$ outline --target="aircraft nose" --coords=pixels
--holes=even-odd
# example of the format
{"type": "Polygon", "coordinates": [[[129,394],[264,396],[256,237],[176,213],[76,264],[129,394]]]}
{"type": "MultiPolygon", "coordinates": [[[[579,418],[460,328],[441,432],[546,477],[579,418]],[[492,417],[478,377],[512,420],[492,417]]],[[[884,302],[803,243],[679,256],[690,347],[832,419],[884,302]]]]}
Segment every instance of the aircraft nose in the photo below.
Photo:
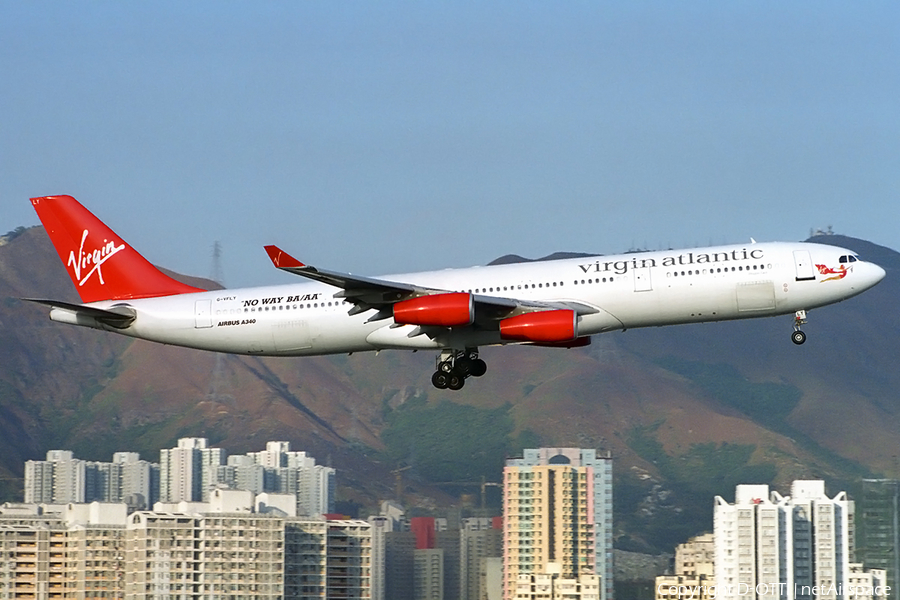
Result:
{"type": "Polygon", "coordinates": [[[870,287],[875,285],[881,281],[886,275],[885,269],[876,264],[872,263],[868,263],[867,277],[870,281],[870,287]]]}

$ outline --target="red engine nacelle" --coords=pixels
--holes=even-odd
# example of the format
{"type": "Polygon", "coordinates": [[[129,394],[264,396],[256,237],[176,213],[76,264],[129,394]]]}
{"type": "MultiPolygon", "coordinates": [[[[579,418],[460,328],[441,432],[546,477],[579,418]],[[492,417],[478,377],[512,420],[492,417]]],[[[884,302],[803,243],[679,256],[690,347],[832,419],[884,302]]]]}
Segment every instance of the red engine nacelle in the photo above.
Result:
{"type": "Polygon", "coordinates": [[[394,321],[399,324],[407,324],[449,327],[465,326],[470,325],[474,319],[474,305],[472,297],[469,293],[458,293],[433,294],[395,303],[393,307],[394,321]]]}
{"type": "Polygon", "coordinates": [[[577,333],[576,316],[573,310],[551,310],[547,311],[528,313],[505,319],[500,322],[501,337],[506,340],[512,340],[533,342],[556,343],[568,342],[577,339],[577,333]]]}

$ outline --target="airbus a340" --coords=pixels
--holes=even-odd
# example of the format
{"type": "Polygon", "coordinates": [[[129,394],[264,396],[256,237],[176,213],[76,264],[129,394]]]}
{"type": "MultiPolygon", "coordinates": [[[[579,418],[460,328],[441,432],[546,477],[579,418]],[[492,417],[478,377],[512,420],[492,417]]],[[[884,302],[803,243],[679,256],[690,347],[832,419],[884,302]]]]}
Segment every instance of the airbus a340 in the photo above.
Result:
{"type": "Polygon", "coordinates": [[[572,348],[590,343],[590,336],[612,330],[794,314],[792,341],[801,345],[805,340],[806,311],[850,298],[876,285],[886,274],[881,267],[863,260],[850,250],[812,243],[756,243],[392,275],[372,279],[308,266],[274,245],[265,248],[274,266],[308,280],[298,284],[210,291],[186,285],[163,274],[71,196],[33,197],[32,203],[78,291],[84,304],[32,299],[51,307],[50,319],[162,343],[228,353],[273,356],[306,356],[388,349],[438,350],[432,382],[437,388],[461,389],[468,377],[480,377],[488,368],[477,352],[480,347],[513,343],[572,348]]]}

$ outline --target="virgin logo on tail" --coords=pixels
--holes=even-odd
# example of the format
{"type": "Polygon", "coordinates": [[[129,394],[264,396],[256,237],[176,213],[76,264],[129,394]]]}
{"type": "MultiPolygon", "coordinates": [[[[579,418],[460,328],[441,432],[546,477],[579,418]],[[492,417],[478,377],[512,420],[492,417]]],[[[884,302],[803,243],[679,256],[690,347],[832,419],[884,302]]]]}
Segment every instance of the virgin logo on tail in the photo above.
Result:
{"type": "Polygon", "coordinates": [[[85,251],[85,242],[89,235],[89,230],[85,229],[83,233],[80,246],[77,257],[74,251],[70,251],[67,265],[73,268],[75,278],[79,280],[79,287],[83,286],[90,278],[96,272],[101,284],[105,284],[102,273],[101,266],[108,260],[117,253],[126,248],[124,242],[119,246],[115,245],[114,241],[110,241],[104,240],[104,245],[97,249],[90,251],[85,251]],[[82,279],[82,270],[91,267],[86,273],[82,279]]]}

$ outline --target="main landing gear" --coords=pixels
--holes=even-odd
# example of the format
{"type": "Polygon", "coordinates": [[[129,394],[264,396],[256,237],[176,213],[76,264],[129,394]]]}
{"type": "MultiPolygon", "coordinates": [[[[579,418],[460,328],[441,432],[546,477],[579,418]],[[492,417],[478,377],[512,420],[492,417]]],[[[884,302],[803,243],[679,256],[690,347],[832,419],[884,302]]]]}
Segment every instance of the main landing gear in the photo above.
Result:
{"type": "Polygon", "coordinates": [[[793,326],[794,330],[791,336],[793,343],[797,345],[801,345],[805,342],[807,337],[805,333],[801,330],[801,326],[807,323],[806,314],[806,310],[800,310],[795,313],[794,325],[793,326]]]}
{"type": "Polygon", "coordinates": [[[468,376],[480,377],[486,373],[487,366],[484,360],[478,358],[478,349],[472,349],[460,350],[444,349],[436,360],[436,370],[432,376],[432,384],[439,389],[459,390],[464,386],[465,380],[468,376]]]}

